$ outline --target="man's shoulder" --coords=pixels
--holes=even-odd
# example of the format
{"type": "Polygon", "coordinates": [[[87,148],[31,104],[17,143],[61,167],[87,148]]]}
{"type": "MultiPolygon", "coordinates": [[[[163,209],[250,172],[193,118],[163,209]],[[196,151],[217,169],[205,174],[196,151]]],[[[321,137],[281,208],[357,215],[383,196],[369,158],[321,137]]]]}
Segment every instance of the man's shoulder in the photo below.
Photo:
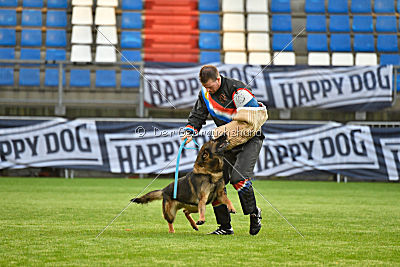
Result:
{"type": "Polygon", "coordinates": [[[224,77],[226,86],[230,89],[236,90],[237,89],[246,87],[246,86],[242,81],[235,79],[227,77],[224,77]]]}

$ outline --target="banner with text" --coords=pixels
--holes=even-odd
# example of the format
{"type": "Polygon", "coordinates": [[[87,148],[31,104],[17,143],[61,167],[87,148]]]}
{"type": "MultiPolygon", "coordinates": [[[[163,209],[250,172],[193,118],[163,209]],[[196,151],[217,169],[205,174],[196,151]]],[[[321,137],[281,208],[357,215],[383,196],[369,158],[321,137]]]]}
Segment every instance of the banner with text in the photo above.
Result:
{"type": "MultiPolygon", "coordinates": [[[[292,66],[294,67],[265,67],[254,65],[227,65],[219,63],[215,65],[223,76],[234,78],[240,80],[251,88],[257,99],[271,108],[288,109],[299,107],[329,108],[353,111],[372,111],[391,106],[394,94],[393,89],[393,66],[389,65],[383,66],[357,66],[349,67],[319,68],[292,66]]],[[[145,103],[149,106],[171,108],[185,108],[192,107],[198,96],[201,84],[198,80],[198,75],[201,65],[189,66],[184,66],[156,63],[158,64],[147,64],[145,71],[146,80],[144,91],[145,103]]]]}
{"type": "MultiPolygon", "coordinates": [[[[69,120],[61,119],[47,120],[0,120],[0,169],[36,167],[50,167],[83,169],[105,171],[115,173],[174,173],[176,165],[176,159],[184,122],[158,121],[121,121],[69,120]]],[[[299,174],[328,173],[334,174],[338,173],[355,178],[394,181],[398,181],[400,173],[400,127],[378,128],[367,126],[336,123],[316,124],[283,124],[270,121],[261,128],[266,136],[254,171],[256,176],[289,176],[299,174]]],[[[180,171],[191,171],[199,149],[183,151],[179,167],[180,171]]],[[[212,130],[216,126],[209,120],[196,138],[200,146],[210,139],[212,130]]]]}

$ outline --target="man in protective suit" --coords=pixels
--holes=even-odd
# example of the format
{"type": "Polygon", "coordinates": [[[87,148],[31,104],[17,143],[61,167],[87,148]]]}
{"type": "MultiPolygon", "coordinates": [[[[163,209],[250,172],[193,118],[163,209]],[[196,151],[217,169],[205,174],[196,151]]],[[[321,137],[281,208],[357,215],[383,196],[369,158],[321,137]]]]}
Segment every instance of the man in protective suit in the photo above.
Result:
{"type": "MultiPolygon", "coordinates": [[[[185,129],[185,134],[182,139],[188,138],[187,143],[191,141],[193,135],[197,134],[205,123],[208,116],[210,114],[216,125],[220,126],[231,122],[233,117],[236,113],[236,109],[240,107],[258,107],[263,104],[257,102],[250,88],[246,88],[245,84],[237,80],[221,76],[215,66],[211,65],[206,65],[201,68],[199,75],[200,82],[203,86],[200,91],[198,98],[188,118],[188,123],[185,129]]],[[[251,180],[254,174],[253,170],[260,153],[264,137],[260,130],[257,134],[245,143],[235,147],[225,153],[225,158],[229,163],[225,162],[224,167],[224,174],[225,184],[231,183],[238,193],[244,215],[250,215],[250,228],[249,233],[252,235],[257,235],[261,228],[261,210],[257,207],[251,180]]],[[[226,205],[216,202],[212,202],[213,208],[219,228],[209,234],[230,235],[234,233],[231,224],[231,219],[226,205]]]]}

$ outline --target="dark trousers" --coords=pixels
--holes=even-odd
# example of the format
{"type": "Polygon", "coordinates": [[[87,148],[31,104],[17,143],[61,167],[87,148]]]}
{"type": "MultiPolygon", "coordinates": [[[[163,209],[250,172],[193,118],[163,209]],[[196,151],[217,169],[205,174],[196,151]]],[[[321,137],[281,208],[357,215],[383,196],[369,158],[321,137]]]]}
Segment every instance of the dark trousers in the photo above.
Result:
{"type": "MultiPolygon", "coordinates": [[[[225,184],[231,183],[238,192],[239,197],[244,214],[246,215],[254,213],[256,209],[256,202],[251,180],[254,174],[253,170],[259,156],[263,141],[263,137],[255,136],[246,143],[236,147],[225,153],[224,168],[224,174],[225,184]]],[[[224,227],[230,227],[231,217],[225,204],[217,205],[220,203],[213,203],[214,211],[217,221],[217,223],[224,227]]]]}

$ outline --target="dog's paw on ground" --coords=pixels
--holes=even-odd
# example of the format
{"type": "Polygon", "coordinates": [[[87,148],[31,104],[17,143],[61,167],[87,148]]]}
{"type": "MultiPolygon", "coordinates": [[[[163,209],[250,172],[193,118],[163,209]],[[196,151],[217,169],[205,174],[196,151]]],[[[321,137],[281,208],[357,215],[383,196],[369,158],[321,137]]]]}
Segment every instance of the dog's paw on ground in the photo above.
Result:
{"type": "Polygon", "coordinates": [[[200,220],[195,223],[198,225],[202,225],[206,222],[204,221],[200,220]]]}

